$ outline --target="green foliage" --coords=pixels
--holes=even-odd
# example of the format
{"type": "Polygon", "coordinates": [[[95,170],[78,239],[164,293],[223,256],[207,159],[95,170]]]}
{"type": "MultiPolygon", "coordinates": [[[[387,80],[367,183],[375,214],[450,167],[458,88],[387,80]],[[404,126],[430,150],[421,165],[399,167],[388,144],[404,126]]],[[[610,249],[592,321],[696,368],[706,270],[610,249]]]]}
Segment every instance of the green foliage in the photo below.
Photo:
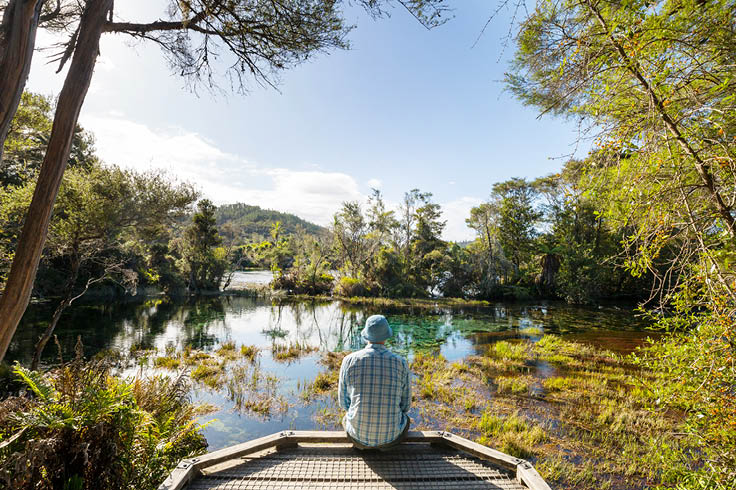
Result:
{"type": "Polygon", "coordinates": [[[541,214],[534,208],[533,201],[535,194],[533,187],[526,180],[514,178],[508,181],[498,183],[493,186],[493,196],[497,201],[498,223],[497,233],[500,244],[505,254],[514,265],[517,273],[523,263],[528,261],[533,249],[533,244],[536,233],[535,225],[541,214]]]}
{"type": "MultiPolygon", "coordinates": [[[[21,186],[33,181],[40,167],[50,135],[53,117],[51,99],[45,96],[28,92],[24,92],[5,141],[3,150],[3,160],[0,166],[0,189],[11,186],[21,186]]],[[[91,166],[99,163],[94,151],[94,140],[91,134],[77,126],[74,132],[68,165],[70,168],[91,166]]]]}
{"type": "Polygon", "coordinates": [[[215,207],[209,200],[203,199],[197,205],[197,211],[192,217],[192,222],[185,231],[182,239],[179,243],[179,248],[182,258],[179,263],[181,269],[188,280],[188,288],[193,291],[198,292],[202,290],[219,290],[221,282],[227,268],[228,261],[226,251],[220,246],[222,239],[216,226],[215,207]]]}
{"type": "Polygon", "coordinates": [[[281,233],[286,236],[298,234],[301,230],[310,235],[318,235],[324,232],[324,228],[304,220],[292,214],[264,209],[257,206],[240,203],[219,206],[215,213],[217,226],[221,229],[227,226],[231,227],[237,243],[260,242],[270,236],[271,227],[278,222],[281,227],[281,233]]]}
{"type": "MultiPolygon", "coordinates": [[[[196,195],[191,186],[172,184],[164,174],[153,172],[139,173],[117,167],[94,164],[84,168],[78,166],[67,170],[56,200],[40,271],[35,288],[37,294],[65,295],[68,291],[74,296],[84,291],[87,285],[109,277],[115,278],[117,283],[135,286],[140,280],[134,269],[139,269],[144,280],[154,282],[160,278],[158,267],[164,266],[164,257],[156,257],[157,253],[164,254],[156,238],[167,238],[161,227],[170,226],[186,212],[196,195]],[[149,267],[141,267],[149,253],[153,257],[149,267]]],[[[10,187],[0,195],[0,248],[8,258],[12,256],[35,185],[32,180],[22,185],[10,187]]],[[[6,262],[0,270],[7,270],[10,262],[6,262]]]]}
{"type": "MultiPolygon", "coordinates": [[[[664,483],[672,488],[707,489],[731,488],[736,480],[736,405],[734,401],[734,344],[736,216],[732,197],[736,191],[734,141],[736,125],[735,3],[731,0],[707,2],[666,0],[651,2],[565,2],[541,1],[521,26],[513,70],[508,76],[509,87],[525,102],[553,112],[578,118],[581,124],[599,132],[589,159],[579,166],[583,196],[593,203],[597,220],[621,235],[626,266],[635,277],[648,277],[662,313],[657,320],[669,335],[640,353],[640,363],[661,374],[659,381],[645,385],[652,393],[652,410],[683,410],[689,415],[684,440],[679,447],[659,440],[658,453],[665,463],[664,483]]],[[[585,279],[581,291],[567,290],[574,296],[582,296],[596,279],[590,239],[570,248],[573,268],[585,279]]]]}
{"type": "Polygon", "coordinates": [[[100,362],[86,364],[79,360],[44,374],[15,365],[14,371],[33,396],[20,406],[14,397],[0,402],[0,418],[4,419],[0,433],[0,442],[10,443],[0,454],[0,479],[10,488],[27,489],[76,488],[80,489],[119,488],[155,489],[180,459],[200,453],[207,445],[195,420],[198,411],[188,401],[184,381],[161,377],[127,380],[112,376],[107,365],[100,362]]]}

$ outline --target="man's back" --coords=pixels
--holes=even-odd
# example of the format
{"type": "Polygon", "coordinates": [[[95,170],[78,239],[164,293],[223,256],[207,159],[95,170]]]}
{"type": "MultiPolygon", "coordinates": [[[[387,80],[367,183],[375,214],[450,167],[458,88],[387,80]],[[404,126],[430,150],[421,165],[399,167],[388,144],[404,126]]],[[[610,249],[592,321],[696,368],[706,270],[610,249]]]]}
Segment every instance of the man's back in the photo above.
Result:
{"type": "Polygon", "coordinates": [[[404,358],[392,353],[383,344],[369,344],[366,348],[348,355],[343,361],[340,372],[338,393],[340,404],[347,412],[343,420],[343,425],[350,436],[367,446],[378,446],[389,443],[397,438],[406,426],[408,420],[407,413],[410,403],[410,385],[408,364],[404,358]]]}

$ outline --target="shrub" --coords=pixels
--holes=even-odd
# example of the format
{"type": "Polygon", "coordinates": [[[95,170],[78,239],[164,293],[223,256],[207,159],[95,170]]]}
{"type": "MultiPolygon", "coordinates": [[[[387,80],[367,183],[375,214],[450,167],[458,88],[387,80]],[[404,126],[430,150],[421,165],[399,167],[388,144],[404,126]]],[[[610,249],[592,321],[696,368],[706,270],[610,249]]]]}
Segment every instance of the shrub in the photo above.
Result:
{"type": "Polygon", "coordinates": [[[335,288],[336,295],[346,297],[366,297],[375,296],[376,294],[375,288],[365,280],[349,277],[342,277],[335,288]]]}
{"type": "Polygon", "coordinates": [[[71,488],[86,489],[155,489],[181,459],[202,452],[206,447],[206,442],[194,420],[198,412],[186,396],[187,390],[182,378],[174,380],[161,376],[130,380],[111,376],[109,367],[102,361],[85,364],[79,360],[46,373],[31,371],[16,364],[13,372],[23,381],[30,398],[21,403],[15,398],[9,398],[0,403],[0,442],[7,444],[0,456],[0,480],[6,487],[19,490],[71,488]]]}

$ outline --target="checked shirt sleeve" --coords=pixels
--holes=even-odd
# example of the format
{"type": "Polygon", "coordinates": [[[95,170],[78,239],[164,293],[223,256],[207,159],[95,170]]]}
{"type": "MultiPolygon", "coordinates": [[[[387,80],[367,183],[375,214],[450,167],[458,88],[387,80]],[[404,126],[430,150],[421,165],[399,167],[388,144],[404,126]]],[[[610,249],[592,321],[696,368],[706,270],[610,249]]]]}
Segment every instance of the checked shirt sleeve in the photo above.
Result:
{"type": "Polygon", "coordinates": [[[402,375],[402,393],[400,403],[400,407],[401,411],[405,414],[407,413],[410,407],[411,401],[411,391],[410,372],[407,364],[405,360],[403,364],[404,368],[402,375]]]}
{"type": "Polygon", "coordinates": [[[342,363],[339,375],[338,392],[338,400],[340,407],[347,411],[350,407],[350,397],[347,390],[346,375],[347,368],[346,364],[347,358],[345,358],[342,363]]]}

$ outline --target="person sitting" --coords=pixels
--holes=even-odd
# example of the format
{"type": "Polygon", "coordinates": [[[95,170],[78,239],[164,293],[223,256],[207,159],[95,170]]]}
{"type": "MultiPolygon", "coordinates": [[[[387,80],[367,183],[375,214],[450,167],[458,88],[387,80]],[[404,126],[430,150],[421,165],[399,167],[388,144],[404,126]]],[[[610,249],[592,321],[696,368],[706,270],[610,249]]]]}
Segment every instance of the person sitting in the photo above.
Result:
{"type": "Polygon", "coordinates": [[[342,422],[348,436],[357,449],[384,449],[395,445],[405,438],[411,422],[407,414],[411,401],[409,368],[406,359],[389,351],[384,345],[386,340],[392,336],[393,332],[386,318],[381,315],[373,315],[367,319],[365,326],[361,333],[361,337],[367,344],[364,349],[351,353],[343,359],[340,369],[338,391],[339,404],[346,412],[342,422]]]}

